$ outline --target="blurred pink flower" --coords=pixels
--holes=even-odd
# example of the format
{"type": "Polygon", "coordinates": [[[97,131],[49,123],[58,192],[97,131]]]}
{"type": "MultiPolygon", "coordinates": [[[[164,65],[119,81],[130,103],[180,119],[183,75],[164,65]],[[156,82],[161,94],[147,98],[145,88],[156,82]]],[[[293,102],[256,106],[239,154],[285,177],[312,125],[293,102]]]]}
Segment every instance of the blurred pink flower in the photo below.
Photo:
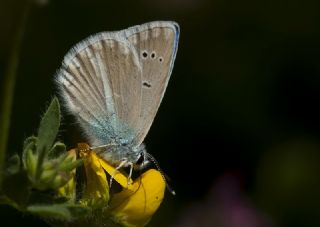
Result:
{"type": "Polygon", "coordinates": [[[270,219],[264,214],[255,208],[253,204],[250,202],[249,198],[244,195],[241,189],[241,182],[239,177],[231,173],[220,176],[210,191],[208,196],[204,201],[193,204],[183,212],[178,222],[174,227],[199,227],[197,226],[206,227],[274,227],[270,219]]]}

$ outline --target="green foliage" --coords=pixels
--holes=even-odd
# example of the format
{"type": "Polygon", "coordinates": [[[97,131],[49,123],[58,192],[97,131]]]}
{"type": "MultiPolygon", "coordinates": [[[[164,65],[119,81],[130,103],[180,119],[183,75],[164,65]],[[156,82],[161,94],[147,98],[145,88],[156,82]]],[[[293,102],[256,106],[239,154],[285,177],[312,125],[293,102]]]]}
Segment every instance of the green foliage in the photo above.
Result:
{"type": "Polygon", "coordinates": [[[21,211],[30,213],[45,218],[55,219],[61,221],[70,221],[74,219],[82,217],[88,212],[88,208],[75,203],[69,199],[74,197],[73,193],[74,191],[72,181],[75,175],[75,169],[82,164],[82,160],[76,160],[75,154],[68,153],[64,144],[60,142],[55,142],[56,137],[58,132],[61,118],[60,113],[60,106],[57,98],[53,98],[51,103],[41,120],[37,136],[28,137],[24,142],[21,159],[17,154],[13,156],[8,160],[2,190],[2,194],[0,197],[0,203],[8,204],[21,211]],[[69,187],[62,196],[58,193],[58,189],[63,188],[66,184],[69,187]]]}
{"type": "Polygon", "coordinates": [[[23,167],[27,174],[33,188],[41,190],[57,189],[65,184],[73,177],[72,170],[81,164],[81,160],[74,161],[72,157],[68,157],[65,145],[59,142],[55,143],[55,139],[59,129],[60,121],[60,106],[57,98],[53,98],[53,99],[42,119],[39,128],[37,137],[32,136],[25,140],[22,158],[23,160],[23,167]]]}
{"type": "Polygon", "coordinates": [[[27,211],[33,214],[38,215],[42,217],[59,220],[60,221],[68,221],[68,222],[72,221],[77,217],[82,217],[86,215],[90,210],[89,208],[83,208],[85,207],[79,205],[65,204],[60,204],[56,205],[48,205],[50,206],[44,205],[38,205],[28,206],[27,211]]]}

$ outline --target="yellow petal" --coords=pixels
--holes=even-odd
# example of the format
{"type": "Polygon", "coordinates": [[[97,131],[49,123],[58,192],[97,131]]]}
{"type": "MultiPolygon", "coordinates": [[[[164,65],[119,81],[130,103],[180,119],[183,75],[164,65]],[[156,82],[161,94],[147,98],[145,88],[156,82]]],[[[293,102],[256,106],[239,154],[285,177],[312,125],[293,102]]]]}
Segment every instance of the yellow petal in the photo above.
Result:
{"type": "Polygon", "coordinates": [[[78,146],[80,151],[79,155],[84,161],[84,166],[86,174],[86,186],[81,202],[87,205],[94,207],[101,207],[106,206],[109,200],[109,188],[107,180],[106,175],[100,163],[100,158],[96,154],[96,153],[91,150],[87,144],[79,144],[78,146]]]}
{"type": "Polygon", "coordinates": [[[128,186],[128,185],[132,184],[132,179],[130,178],[129,180],[127,176],[123,174],[118,170],[114,167],[108,163],[103,159],[100,158],[100,163],[103,168],[110,176],[114,175],[113,179],[119,183],[123,188],[127,188],[128,186]]]}
{"type": "Polygon", "coordinates": [[[110,201],[111,217],[114,221],[123,225],[127,227],[132,227],[143,226],[147,224],[153,215],[159,207],[163,199],[165,190],[165,183],[160,172],[154,169],[150,169],[135,180],[133,184],[129,185],[128,189],[125,189],[121,192],[114,195],[110,201]]]}

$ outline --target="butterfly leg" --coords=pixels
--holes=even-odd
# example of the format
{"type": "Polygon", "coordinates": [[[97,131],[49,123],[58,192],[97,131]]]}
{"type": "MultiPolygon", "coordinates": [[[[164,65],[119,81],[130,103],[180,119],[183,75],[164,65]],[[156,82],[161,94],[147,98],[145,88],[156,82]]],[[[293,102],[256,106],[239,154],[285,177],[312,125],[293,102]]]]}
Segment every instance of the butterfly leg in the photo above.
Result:
{"type": "Polygon", "coordinates": [[[109,183],[109,187],[111,188],[112,182],[114,177],[120,168],[121,168],[126,164],[129,162],[125,159],[126,160],[121,161],[121,162],[116,168],[111,176],[109,183]]]}
{"type": "Polygon", "coordinates": [[[133,168],[133,164],[134,163],[130,162],[127,164],[130,165],[129,176],[128,174],[127,183],[128,187],[131,183],[130,181],[132,174],[133,168]]]}

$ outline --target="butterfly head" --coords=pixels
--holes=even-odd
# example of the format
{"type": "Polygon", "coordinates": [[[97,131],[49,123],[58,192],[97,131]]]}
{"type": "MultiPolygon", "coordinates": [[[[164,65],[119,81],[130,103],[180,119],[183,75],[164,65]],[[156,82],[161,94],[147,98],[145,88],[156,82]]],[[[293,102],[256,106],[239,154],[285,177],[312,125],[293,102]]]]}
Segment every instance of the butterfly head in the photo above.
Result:
{"type": "Polygon", "coordinates": [[[149,165],[150,161],[148,158],[148,154],[146,150],[144,145],[142,144],[141,144],[136,151],[137,155],[137,156],[134,167],[137,170],[142,170],[146,168],[149,165]]]}

